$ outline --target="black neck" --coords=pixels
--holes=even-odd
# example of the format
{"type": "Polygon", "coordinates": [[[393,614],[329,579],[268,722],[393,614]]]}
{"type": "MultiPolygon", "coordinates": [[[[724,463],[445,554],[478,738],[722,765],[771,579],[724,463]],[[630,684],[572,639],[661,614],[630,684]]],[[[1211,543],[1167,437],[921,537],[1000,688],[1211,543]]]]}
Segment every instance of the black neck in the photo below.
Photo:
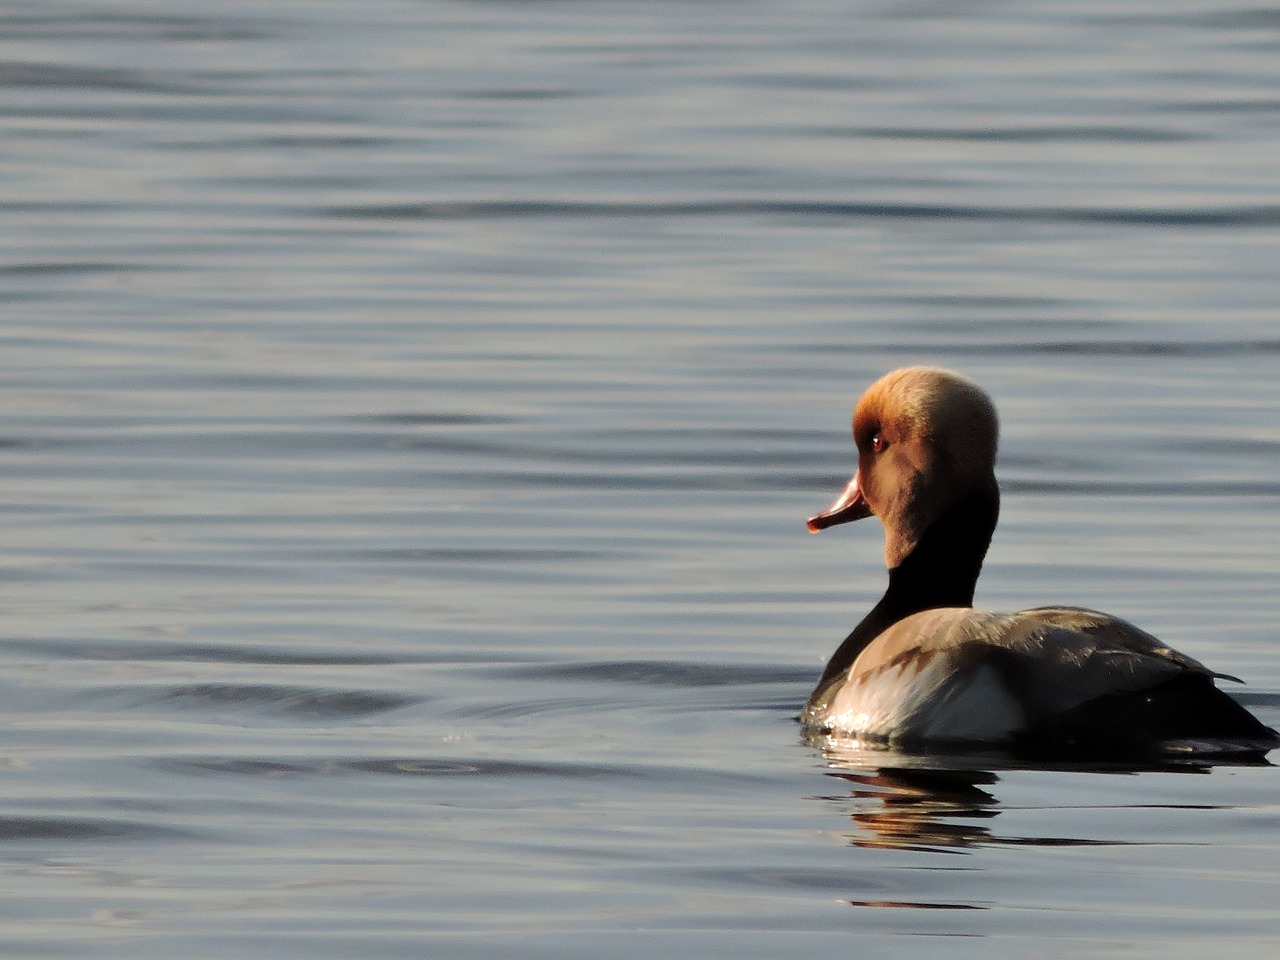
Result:
{"type": "Polygon", "coordinates": [[[817,687],[819,692],[832,680],[844,673],[867,645],[895,623],[917,612],[942,607],[972,607],[976,583],[998,518],[999,496],[995,488],[966,496],[952,506],[927,529],[916,546],[900,565],[889,571],[889,585],[883,597],[850,634],[828,662],[817,687]]]}

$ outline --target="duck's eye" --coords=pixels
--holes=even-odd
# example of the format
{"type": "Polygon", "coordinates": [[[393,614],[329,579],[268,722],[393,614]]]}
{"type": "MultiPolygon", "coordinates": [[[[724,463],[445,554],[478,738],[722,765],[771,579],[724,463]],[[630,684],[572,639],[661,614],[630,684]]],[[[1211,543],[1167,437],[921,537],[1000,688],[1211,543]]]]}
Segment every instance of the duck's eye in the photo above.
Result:
{"type": "Polygon", "coordinates": [[[882,433],[876,433],[871,440],[871,447],[875,453],[883,452],[888,446],[888,442],[882,433]]]}

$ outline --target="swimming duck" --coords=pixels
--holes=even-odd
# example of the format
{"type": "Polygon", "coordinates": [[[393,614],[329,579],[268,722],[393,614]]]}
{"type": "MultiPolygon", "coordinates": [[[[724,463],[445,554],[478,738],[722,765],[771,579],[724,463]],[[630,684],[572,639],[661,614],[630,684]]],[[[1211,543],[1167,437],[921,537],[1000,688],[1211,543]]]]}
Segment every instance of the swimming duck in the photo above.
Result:
{"type": "Polygon", "coordinates": [[[1120,618],[1083,608],[1053,606],[1000,615],[972,608],[975,586],[997,522],[1000,497],[994,473],[998,434],[998,416],[988,395],[961,375],[931,367],[908,367],[887,374],[869,388],[856,405],[852,429],[859,460],[855,475],[832,505],[807,521],[811,532],[874,515],[883,522],[889,583],[885,594],[831,657],[801,716],[806,727],[835,735],[901,745],[976,744],[1075,753],[1260,752],[1280,744],[1280,737],[1215,685],[1215,678],[1228,679],[1120,618]]]}

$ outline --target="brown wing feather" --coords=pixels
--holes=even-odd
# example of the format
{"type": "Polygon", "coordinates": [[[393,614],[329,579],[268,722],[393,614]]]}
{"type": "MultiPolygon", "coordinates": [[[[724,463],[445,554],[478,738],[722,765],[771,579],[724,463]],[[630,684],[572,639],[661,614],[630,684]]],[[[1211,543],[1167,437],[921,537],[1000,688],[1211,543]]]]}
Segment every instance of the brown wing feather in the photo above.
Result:
{"type": "Polygon", "coordinates": [[[1168,646],[1150,634],[1129,622],[1115,616],[1084,608],[1061,606],[1052,606],[1021,611],[1017,616],[1032,617],[1050,625],[1080,632],[1095,638],[1102,644],[1118,649],[1127,649],[1137,654],[1158,657],[1175,663],[1189,671],[1241,683],[1238,678],[1212,671],[1199,661],[1168,646]]]}
{"type": "Polygon", "coordinates": [[[1032,721],[1067,711],[1099,696],[1145,690],[1187,674],[1215,675],[1199,662],[1176,651],[1124,620],[1091,610],[1066,607],[1047,607],[1005,615],[967,608],[940,608],[909,616],[884,632],[860,655],[850,669],[850,678],[865,677],[919,658],[930,660],[944,656],[960,674],[981,665],[998,668],[1010,693],[1021,702],[1025,716],[1032,721]]]}

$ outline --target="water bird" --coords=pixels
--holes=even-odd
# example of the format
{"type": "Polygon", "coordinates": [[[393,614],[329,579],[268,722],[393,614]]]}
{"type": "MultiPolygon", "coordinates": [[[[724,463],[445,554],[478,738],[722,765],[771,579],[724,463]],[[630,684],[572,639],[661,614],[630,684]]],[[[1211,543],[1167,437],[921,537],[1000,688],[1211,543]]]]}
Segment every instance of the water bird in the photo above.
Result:
{"type": "Polygon", "coordinates": [[[1280,736],[1217,686],[1214,679],[1235,680],[1170,647],[1122,618],[1079,607],[1052,605],[1004,615],[973,608],[974,589],[998,520],[1000,498],[995,473],[999,423],[992,399],[970,380],[948,370],[917,366],[891,371],[868,388],[856,405],[852,423],[858,470],[832,505],[807,521],[811,532],[876,515],[884,525],[888,590],[831,657],[800,717],[808,731],[896,746],[997,745],[1021,751],[1083,755],[1169,753],[1261,753],[1280,744],[1280,736]]]}

